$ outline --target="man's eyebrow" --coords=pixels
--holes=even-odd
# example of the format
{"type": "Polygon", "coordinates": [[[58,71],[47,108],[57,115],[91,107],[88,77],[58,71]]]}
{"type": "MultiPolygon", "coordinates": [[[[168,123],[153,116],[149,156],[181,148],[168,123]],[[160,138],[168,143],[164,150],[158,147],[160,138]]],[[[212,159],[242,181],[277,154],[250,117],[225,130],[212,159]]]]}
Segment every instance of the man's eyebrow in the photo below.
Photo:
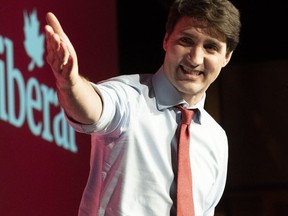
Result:
{"type": "Polygon", "coordinates": [[[187,31],[181,31],[181,34],[188,37],[195,38],[197,37],[194,35],[194,34],[186,32],[187,31]]]}
{"type": "MultiPolygon", "coordinates": [[[[213,37],[208,35],[206,39],[205,38],[205,43],[209,43],[216,46],[221,47],[222,47],[221,42],[221,41],[216,38],[213,37]]],[[[189,37],[193,39],[193,38],[197,38],[193,33],[189,33],[184,31],[180,32],[182,33],[182,35],[189,37]]]]}
{"type": "Polygon", "coordinates": [[[204,41],[207,43],[209,43],[216,46],[221,47],[222,46],[220,41],[216,39],[210,38],[209,38],[204,41]]]}

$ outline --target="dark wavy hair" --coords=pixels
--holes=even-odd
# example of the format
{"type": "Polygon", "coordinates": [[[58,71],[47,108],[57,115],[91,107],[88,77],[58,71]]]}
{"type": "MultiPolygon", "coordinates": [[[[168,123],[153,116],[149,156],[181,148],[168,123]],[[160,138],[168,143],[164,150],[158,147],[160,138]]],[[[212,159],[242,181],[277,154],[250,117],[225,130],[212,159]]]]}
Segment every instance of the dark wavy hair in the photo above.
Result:
{"type": "Polygon", "coordinates": [[[170,8],[166,25],[166,31],[168,34],[172,33],[176,24],[182,16],[190,17],[196,20],[198,27],[205,28],[208,33],[226,41],[227,45],[227,51],[230,52],[236,49],[238,45],[239,41],[239,37],[241,25],[240,16],[239,10],[228,0],[175,0],[172,4],[170,8]]]}

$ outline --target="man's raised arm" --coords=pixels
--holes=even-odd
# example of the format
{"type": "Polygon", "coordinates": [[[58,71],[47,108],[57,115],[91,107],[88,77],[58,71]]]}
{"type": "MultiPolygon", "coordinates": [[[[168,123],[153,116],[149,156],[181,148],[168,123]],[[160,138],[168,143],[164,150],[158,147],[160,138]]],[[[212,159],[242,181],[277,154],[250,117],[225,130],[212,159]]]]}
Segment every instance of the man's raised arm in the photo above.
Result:
{"type": "Polygon", "coordinates": [[[92,124],[98,120],[102,111],[102,100],[87,80],[79,74],[77,57],[75,49],[67,36],[64,32],[57,18],[53,13],[49,12],[46,17],[47,23],[45,27],[46,37],[47,55],[46,59],[52,70],[55,77],[58,97],[60,104],[68,116],[77,122],[84,124],[92,124]]]}

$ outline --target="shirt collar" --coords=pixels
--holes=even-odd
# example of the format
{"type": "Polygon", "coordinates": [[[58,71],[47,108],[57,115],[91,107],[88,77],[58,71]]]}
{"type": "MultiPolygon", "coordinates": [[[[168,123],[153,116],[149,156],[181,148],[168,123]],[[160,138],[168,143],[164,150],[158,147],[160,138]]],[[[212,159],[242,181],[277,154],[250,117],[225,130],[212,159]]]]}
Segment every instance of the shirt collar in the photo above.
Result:
{"type": "Polygon", "coordinates": [[[204,105],[206,96],[206,93],[199,102],[191,107],[189,107],[189,105],[181,96],[177,90],[171,83],[166,76],[164,72],[163,66],[161,66],[159,70],[153,75],[152,82],[153,87],[155,92],[157,107],[160,110],[169,109],[167,108],[173,107],[179,104],[183,104],[183,106],[189,109],[197,109],[198,111],[196,115],[195,121],[199,123],[201,123],[201,113],[204,109],[204,105]]]}

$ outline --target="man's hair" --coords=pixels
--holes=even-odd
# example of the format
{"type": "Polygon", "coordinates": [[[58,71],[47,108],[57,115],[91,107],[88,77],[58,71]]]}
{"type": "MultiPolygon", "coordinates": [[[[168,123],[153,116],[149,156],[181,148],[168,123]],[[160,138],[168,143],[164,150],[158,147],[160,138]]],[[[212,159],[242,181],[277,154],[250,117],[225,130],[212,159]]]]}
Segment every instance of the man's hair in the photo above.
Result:
{"type": "Polygon", "coordinates": [[[166,32],[170,35],[173,31],[175,26],[181,17],[190,17],[196,21],[197,27],[205,28],[208,33],[218,37],[226,41],[227,45],[227,53],[235,50],[239,42],[239,37],[241,25],[240,16],[238,9],[228,0],[175,0],[171,6],[166,25],[166,32]]]}

